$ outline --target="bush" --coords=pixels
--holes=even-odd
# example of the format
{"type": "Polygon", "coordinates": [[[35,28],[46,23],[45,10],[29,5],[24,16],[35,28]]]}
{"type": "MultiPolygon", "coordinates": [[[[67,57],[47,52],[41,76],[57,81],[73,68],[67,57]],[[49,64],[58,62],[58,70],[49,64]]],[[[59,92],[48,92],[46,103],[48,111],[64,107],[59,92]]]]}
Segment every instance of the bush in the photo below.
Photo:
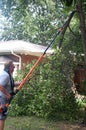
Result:
{"type": "MultiPolygon", "coordinates": [[[[58,50],[58,53],[56,53],[50,58],[48,62],[47,63],[47,59],[43,60],[39,66],[36,69],[31,78],[25,84],[22,89],[16,96],[12,102],[10,106],[10,114],[11,116],[20,115],[34,115],[39,116],[45,118],[58,118],[58,116],[64,119],[68,119],[75,118],[77,117],[77,113],[79,109],[78,106],[78,104],[75,99],[75,96],[71,90],[71,79],[70,81],[72,74],[72,64],[73,63],[69,60],[72,59],[69,54],[67,58],[62,52],[61,54],[58,50]],[[71,62],[71,66],[70,63],[70,61],[71,62]]],[[[30,65],[26,65],[24,69],[21,73],[17,78],[23,77],[21,78],[23,78],[31,67],[32,64],[28,64],[30,65]]]]}

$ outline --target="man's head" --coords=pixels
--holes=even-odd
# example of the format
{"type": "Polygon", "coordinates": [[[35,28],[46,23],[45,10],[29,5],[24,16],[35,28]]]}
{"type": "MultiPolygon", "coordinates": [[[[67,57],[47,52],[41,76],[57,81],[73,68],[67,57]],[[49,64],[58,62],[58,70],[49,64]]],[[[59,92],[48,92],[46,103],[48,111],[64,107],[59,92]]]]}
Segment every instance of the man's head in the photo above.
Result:
{"type": "Polygon", "coordinates": [[[4,70],[8,71],[9,73],[13,73],[15,67],[12,60],[7,61],[4,65],[4,70]]]}

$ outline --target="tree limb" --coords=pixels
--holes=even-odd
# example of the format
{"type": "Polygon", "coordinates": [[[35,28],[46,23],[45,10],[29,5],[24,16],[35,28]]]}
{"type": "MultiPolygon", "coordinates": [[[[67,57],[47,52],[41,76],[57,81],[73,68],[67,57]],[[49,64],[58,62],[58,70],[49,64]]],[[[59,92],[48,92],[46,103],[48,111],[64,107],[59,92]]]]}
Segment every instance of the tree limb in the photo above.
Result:
{"type": "Polygon", "coordinates": [[[68,27],[70,23],[72,18],[74,15],[76,11],[75,9],[74,12],[73,10],[71,14],[70,14],[68,19],[63,26],[63,31],[61,33],[61,37],[59,43],[59,47],[60,49],[63,41],[64,35],[67,29],[67,27],[68,27]]]}

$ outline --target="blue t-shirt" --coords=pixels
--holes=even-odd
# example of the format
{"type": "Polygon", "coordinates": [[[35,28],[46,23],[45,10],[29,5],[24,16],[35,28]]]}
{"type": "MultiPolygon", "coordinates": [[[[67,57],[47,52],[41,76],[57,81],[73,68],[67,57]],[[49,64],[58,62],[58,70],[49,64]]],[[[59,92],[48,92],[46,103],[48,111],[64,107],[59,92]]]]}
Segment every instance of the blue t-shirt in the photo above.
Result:
{"type": "MultiPolygon", "coordinates": [[[[9,74],[5,71],[3,70],[0,74],[0,85],[4,87],[7,91],[9,93],[13,92],[12,91],[11,87],[10,78],[9,74]]],[[[0,92],[0,96],[5,96],[1,91],[0,92]]]]}

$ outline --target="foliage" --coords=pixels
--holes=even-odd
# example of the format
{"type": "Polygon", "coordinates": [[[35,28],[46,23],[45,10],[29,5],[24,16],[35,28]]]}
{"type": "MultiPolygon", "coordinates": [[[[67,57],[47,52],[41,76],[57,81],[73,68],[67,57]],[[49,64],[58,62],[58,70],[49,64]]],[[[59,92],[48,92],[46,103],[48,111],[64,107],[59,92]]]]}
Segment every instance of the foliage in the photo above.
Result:
{"type": "Polygon", "coordinates": [[[6,26],[4,26],[4,32],[2,33],[1,40],[13,40],[15,39],[29,41],[36,43],[47,45],[53,37],[53,35],[55,32],[57,28],[57,25],[60,25],[64,16],[63,17],[61,11],[62,9],[61,4],[59,0],[57,5],[57,1],[49,0],[34,1],[30,0],[31,1],[26,0],[25,3],[23,0],[19,1],[15,0],[16,1],[3,0],[3,1],[1,0],[1,4],[0,6],[2,10],[2,14],[6,17],[8,22],[6,26]],[[60,9],[57,8],[60,6],[60,9]],[[62,19],[61,17],[62,15],[62,19]]]}
{"type": "MultiPolygon", "coordinates": [[[[31,1],[25,0],[25,2],[22,0],[18,1],[18,0],[11,1],[7,0],[1,0],[1,4],[0,5],[2,12],[3,15],[7,18],[6,21],[6,25],[4,25],[4,30],[1,37],[1,40],[12,40],[16,39],[20,40],[30,41],[37,44],[48,45],[52,40],[59,27],[63,26],[65,22],[68,15],[68,12],[72,11],[75,8],[77,0],[72,0],[74,1],[69,0],[70,3],[71,1],[73,6],[68,8],[60,3],[62,2],[59,0],[45,0],[35,1],[29,0],[31,1]]],[[[64,39],[63,38],[65,44],[69,44],[71,41],[71,45],[73,46],[73,52],[76,52],[78,57],[79,52],[83,51],[81,43],[82,42],[81,37],[79,20],[78,19],[77,14],[76,14],[71,22],[69,26],[69,30],[65,31],[67,32],[64,39]],[[79,39],[81,40],[78,40],[79,39]]],[[[61,36],[56,39],[55,42],[59,42],[61,36]]],[[[85,10],[85,4],[84,0],[83,1],[83,7],[85,10]]],[[[62,3],[64,3],[65,0],[62,3]]],[[[66,4],[68,1],[68,0],[67,1],[66,4]]]]}
{"type": "Polygon", "coordinates": [[[70,7],[71,5],[76,3],[77,0],[61,0],[62,3],[66,5],[64,6],[66,6],[70,7]]]}
{"type": "MultiPolygon", "coordinates": [[[[76,51],[76,55],[77,61],[83,60],[82,59],[80,53],[83,53],[83,51],[81,43],[81,34],[79,30],[80,28],[79,21],[77,15],[75,15],[70,27],[70,25],[65,34],[63,45],[61,51],[56,50],[56,53],[51,57],[49,62],[45,64],[46,61],[41,63],[34,73],[32,78],[28,81],[20,92],[16,96],[12,102],[10,106],[11,115],[34,115],[44,117],[46,118],[51,117],[58,117],[58,113],[61,113],[63,118],[73,118],[76,114],[78,110],[78,106],[75,99],[75,95],[72,93],[71,88],[72,69],[73,65],[71,60],[73,59],[72,55],[70,55],[69,50],[73,55],[76,51]]],[[[15,0],[11,1],[7,0],[1,0],[0,2],[1,2],[0,6],[2,10],[2,14],[7,18],[7,23],[5,27],[4,25],[4,31],[1,37],[1,40],[10,40],[15,39],[28,41],[30,40],[31,42],[38,43],[43,45],[47,45],[53,38],[56,31],[58,30],[59,26],[62,26],[69,11],[71,11],[75,8],[76,4],[75,0],[74,1],[74,6],[72,0],[67,0],[66,3],[69,6],[65,8],[59,0],[42,0],[38,1],[28,0],[22,1],[24,0],[15,0]]],[[[27,72],[31,67],[32,63],[31,65],[27,65],[21,74],[20,74],[18,78],[23,78],[27,72]]],[[[57,46],[57,44],[60,38],[59,36],[55,41],[55,49],[57,46]]],[[[85,11],[85,1],[83,0],[83,7],[85,11]]]]}
{"type": "MultiPolygon", "coordinates": [[[[59,118],[68,119],[76,118],[77,116],[78,108],[79,110],[78,105],[75,99],[75,97],[71,89],[72,83],[71,85],[72,71],[72,58],[70,54],[68,54],[68,57],[65,57],[64,53],[60,53],[59,49],[49,60],[47,64],[47,59],[46,59],[38,66],[30,80],[28,81],[27,82],[22,89],[16,96],[12,102],[12,103],[10,106],[10,112],[11,116],[18,115],[35,115],[40,117],[49,118],[57,118],[59,115],[59,118]],[[70,63],[71,61],[71,65],[70,63]]],[[[31,65],[27,65],[24,69],[21,75],[23,75],[24,76],[31,67],[31,65]]]]}

